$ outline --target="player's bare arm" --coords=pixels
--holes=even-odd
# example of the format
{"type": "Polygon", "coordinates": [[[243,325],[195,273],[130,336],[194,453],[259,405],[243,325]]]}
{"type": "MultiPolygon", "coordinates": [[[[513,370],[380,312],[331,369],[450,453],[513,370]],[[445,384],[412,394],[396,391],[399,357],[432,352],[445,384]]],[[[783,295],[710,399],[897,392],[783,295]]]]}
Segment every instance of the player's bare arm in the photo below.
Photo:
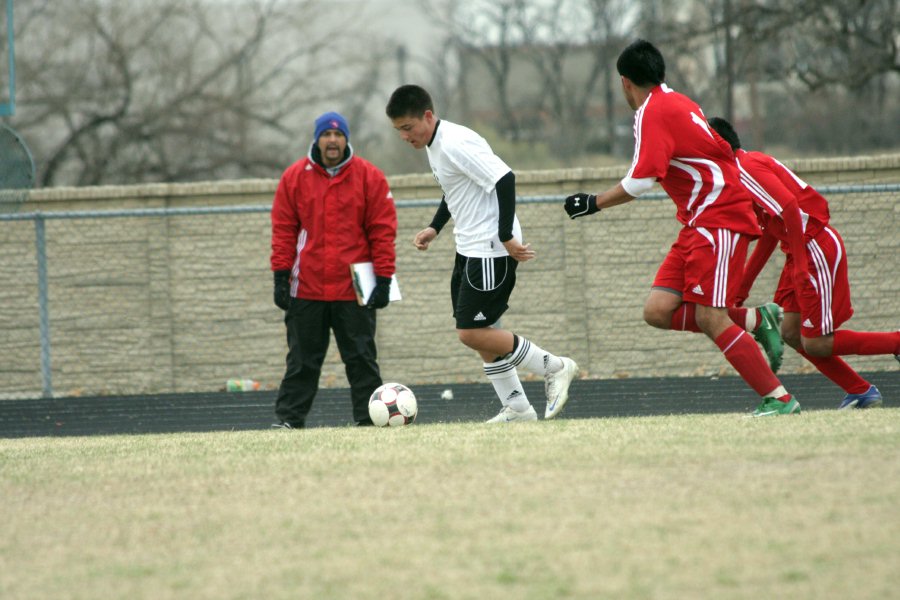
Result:
{"type": "Polygon", "coordinates": [[[627,203],[634,200],[635,196],[630,195],[624,188],[622,184],[619,183],[615,186],[607,190],[598,196],[596,202],[598,210],[627,203]]]}
{"type": "Polygon", "coordinates": [[[436,229],[429,226],[417,233],[413,242],[416,248],[421,251],[426,251],[433,240],[437,237],[438,233],[436,229]]]}
{"type": "Polygon", "coordinates": [[[530,244],[521,244],[516,238],[512,238],[502,243],[512,258],[519,262],[525,262],[535,257],[536,255],[530,244]]]}

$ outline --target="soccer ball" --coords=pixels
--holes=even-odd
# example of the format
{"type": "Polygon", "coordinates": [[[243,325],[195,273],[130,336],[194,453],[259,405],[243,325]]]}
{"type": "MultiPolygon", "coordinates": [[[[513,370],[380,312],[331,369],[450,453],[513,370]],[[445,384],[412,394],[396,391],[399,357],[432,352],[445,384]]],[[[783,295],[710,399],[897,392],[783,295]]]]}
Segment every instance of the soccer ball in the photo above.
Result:
{"type": "Polygon", "coordinates": [[[407,425],[415,420],[417,413],[417,400],[412,391],[404,385],[397,383],[385,383],[376,389],[370,397],[368,409],[370,417],[375,426],[383,427],[387,426],[392,427],[407,425]]]}

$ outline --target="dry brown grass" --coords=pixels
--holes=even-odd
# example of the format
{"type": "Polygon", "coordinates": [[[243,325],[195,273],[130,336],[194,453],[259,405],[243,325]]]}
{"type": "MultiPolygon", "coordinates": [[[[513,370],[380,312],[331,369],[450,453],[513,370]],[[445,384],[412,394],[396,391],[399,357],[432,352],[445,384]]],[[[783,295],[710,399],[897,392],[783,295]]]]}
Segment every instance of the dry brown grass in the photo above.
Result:
{"type": "Polygon", "coordinates": [[[5,599],[66,598],[449,598],[873,598],[893,596],[900,585],[896,559],[900,554],[900,410],[887,409],[844,413],[822,411],[762,420],[726,415],[556,421],[503,428],[474,424],[415,426],[402,430],[344,429],[52,439],[0,440],[0,597],[5,599]]]}

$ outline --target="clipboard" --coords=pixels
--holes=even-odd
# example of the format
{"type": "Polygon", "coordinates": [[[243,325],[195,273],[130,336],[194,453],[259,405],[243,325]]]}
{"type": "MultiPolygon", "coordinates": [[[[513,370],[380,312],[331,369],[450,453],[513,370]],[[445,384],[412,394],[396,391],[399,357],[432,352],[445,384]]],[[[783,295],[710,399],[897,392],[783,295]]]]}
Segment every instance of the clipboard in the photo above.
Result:
{"type": "MultiPolygon", "coordinates": [[[[370,296],[376,285],[376,280],[374,272],[374,267],[372,262],[364,262],[350,264],[350,270],[354,288],[357,297],[357,301],[359,305],[363,306],[367,304],[370,296]]],[[[391,282],[389,300],[391,302],[398,301],[402,299],[396,274],[393,274],[391,282]]]]}

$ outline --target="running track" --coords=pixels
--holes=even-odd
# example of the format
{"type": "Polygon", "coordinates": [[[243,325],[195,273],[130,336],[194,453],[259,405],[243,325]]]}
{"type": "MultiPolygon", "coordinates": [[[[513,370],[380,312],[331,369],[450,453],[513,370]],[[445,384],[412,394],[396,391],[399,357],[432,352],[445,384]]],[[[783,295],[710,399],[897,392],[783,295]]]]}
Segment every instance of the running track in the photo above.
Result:
{"type": "MultiPolygon", "coordinates": [[[[78,397],[0,401],[0,437],[73,436],[269,429],[274,420],[273,411],[274,391],[237,393],[222,392],[141,396],[78,397]]],[[[738,377],[718,378],[660,378],[605,380],[576,380],[571,386],[569,403],[559,418],[608,418],[630,416],[705,413],[749,413],[759,401],[738,377]]],[[[419,423],[484,421],[499,411],[500,405],[488,384],[446,384],[413,386],[419,402],[419,423]],[[441,400],[441,392],[447,388],[453,391],[453,400],[441,400]]],[[[786,375],[780,378],[788,389],[797,395],[804,411],[834,409],[843,397],[843,392],[819,373],[804,375],[786,375]]],[[[307,423],[307,427],[342,426],[350,424],[350,405],[348,389],[320,389],[307,423]]],[[[885,399],[885,406],[900,406],[900,371],[864,373],[864,377],[878,387],[885,399]]],[[[542,382],[525,382],[525,390],[541,416],[544,406],[542,382]]]]}

